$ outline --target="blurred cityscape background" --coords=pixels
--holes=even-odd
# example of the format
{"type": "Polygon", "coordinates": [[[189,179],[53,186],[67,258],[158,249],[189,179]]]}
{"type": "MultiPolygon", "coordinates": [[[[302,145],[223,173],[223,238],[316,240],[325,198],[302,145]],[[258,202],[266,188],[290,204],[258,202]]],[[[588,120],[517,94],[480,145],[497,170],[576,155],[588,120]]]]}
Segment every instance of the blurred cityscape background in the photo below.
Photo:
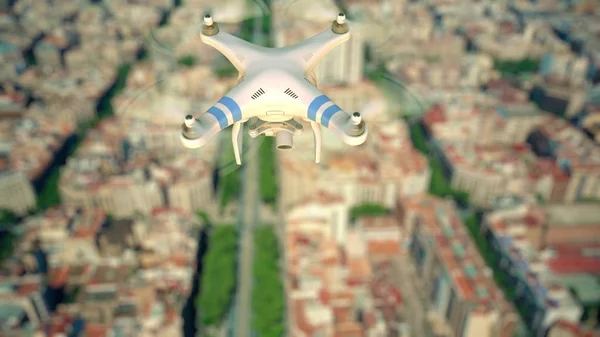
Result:
{"type": "Polygon", "coordinates": [[[54,337],[190,336],[209,337],[522,337],[596,337],[600,335],[600,5],[596,0],[272,0],[265,2],[194,0],[0,0],[0,336],[54,337]],[[312,134],[297,135],[293,151],[276,152],[271,138],[244,139],[243,166],[235,165],[229,129],[201,149],[188,150],[179,143],[180,126],[186,114],[200,115],[237,83],[237,71],[220,53],[199,41],[202,17],[209,10],[222,29],[261,46],[286,47],[327,29],[339,11],[346,13],[352,28],[352,39],[332,51],[316,69],[317,85],[345,111],[361,111],[371,132],[365,145],[348,147],[325,129],[322,162],[315,164],[312,134]]]}

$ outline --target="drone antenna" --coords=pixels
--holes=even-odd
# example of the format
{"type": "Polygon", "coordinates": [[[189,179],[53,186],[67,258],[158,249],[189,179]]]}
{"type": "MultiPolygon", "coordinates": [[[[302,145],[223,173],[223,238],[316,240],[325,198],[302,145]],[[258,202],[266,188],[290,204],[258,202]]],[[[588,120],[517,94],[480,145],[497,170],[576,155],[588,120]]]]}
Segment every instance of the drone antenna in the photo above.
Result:
{"type": "Polygon", "coordinates": [[[362,120],[361,115],[359,112],[354,112],[351,117],[352,124],[357,126],[358,125],[360,124],[362,120]]]}
{"type": "Polygon", "coordinates": [[[211,26],[215,23],[214,22],[211,15],[210,14],[206,14],[204,17],[204,23],[208,26],[210,27],[211,26]]]}
{"type": "Polygon", "coordinates": [[[190,128],[194,125],[196,121],[195,118],[191,115],[187,115],[185,118],[185,125],[189,128],[190,128]]]}

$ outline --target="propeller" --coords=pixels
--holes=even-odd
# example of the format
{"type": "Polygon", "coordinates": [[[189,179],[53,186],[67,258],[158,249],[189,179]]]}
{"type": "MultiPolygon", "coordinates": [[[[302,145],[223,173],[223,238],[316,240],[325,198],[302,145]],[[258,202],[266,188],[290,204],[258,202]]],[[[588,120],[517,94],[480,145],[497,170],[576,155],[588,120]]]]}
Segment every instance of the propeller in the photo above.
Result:
{"type": "MultiPolygon", "coordinates": [[[[378,10],[365,10],[363,6],[356,6],[352,5],[347,10],[346,19],[350,24],[354,32],[363,36],[364,40],[369,41],[369,44],[372,49],[377,49],[391,42],[395,36],[400,36],[406,28],[401,17],[402,11],[393,6],[391,0],[369,0],[366,4],[372,7],[372,2],[379,2],[379,6],[378,10]]],[[[334,0],[289,0],[282,3],[284,17],[285,17],[321,23],[330,23],[337,15],[341,10],[334,0]]]]}
{"type": "MultiPolygon", "coordinates": [[[[350,24],[353,35],[357,35],[365,44],[365,48],[369,48],[371,59],[367,61],[367,68],[374,71],[370,71],[367,77],[377,85],[386,97],[385,102],[387,114],[382,114],[377,111],[383,109],[377,101],[368,102],[363,111],[359,111],[366,120],[373,124],[385,123],[391,114],[393,118],[418,119],[424,114],[426,105],[417,92],[401,80],[388,72],[380,66],[393,58],[393,53],[386,52],[388,45],[401,41],[408,24],[414,24],[416,19],[411,17],[406,8],[401,1],[393,0],[363,0],[361,1],[354,1],[345,9],[346,19],[350,24]]],[[[334,0],[289,0],[281,1],[274,9],[282,9],[273,16],[281,16],[281,20],[294,19],[321,23],[326,26],[335,18],[341,10],[334,0]]]]}
{"type": "Polygon", "coordinates": [[[221,2],[216,0],[186,0],[184,4],[173,10],[168,24],[154,28],[149,33],[145,41],[148,48],[152,51],[164,57],[175,59],[181,56],[182,52],[190,50],[197,50],[201,43],[199,36],[202,28],[204,15],[210,14],[216,22],[222,24],[221,30],[237,35],[239,28],[235,26],[251,18],[260,19],[271,14],[269,7],[263,0],[230,0],[221,2]],[[186,23],[181,26],[180,22],[186,23]]]}
{"type": "Polygon", "coordinates": [[[290,0],[283,4],[285,18],[287,17],[299,19],[320,23],[331,22],[337,16],[340,11],[338,7],[333,0],[324,0],[320,1],[310,0],[290,0]]]}
{"type": "Polygon", "coordinates": [[[269,6],[261,0],[254,0],[250,1],[242,0],[231,0],[223,4],[219,2],[210,5],[205,8],[205,12],[210,13],[219,23],[240,23],[245,20],[252,18],[261,18],[270,14],[269,6]]]}

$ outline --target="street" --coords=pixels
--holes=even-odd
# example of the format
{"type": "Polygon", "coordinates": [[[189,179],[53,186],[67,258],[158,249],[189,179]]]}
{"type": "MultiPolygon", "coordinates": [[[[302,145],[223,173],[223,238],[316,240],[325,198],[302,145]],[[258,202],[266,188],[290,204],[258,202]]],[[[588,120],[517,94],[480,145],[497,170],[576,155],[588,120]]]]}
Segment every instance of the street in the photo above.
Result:
{"type": "MultiPolygon", "coordinates": [[[[253,228],[260,224],[260,210],[259,169],[259,161],[258,152],[241,159],[243,163],[242,186],[242,195],[240,199],[240,207],[238,212],[239,218],[239,223],[240,243],[238,261],[238,282],[237,293],[235,299],[234,318],[232,321],[233,326],[229,328],[233,337],[248,337],[253,335],[252,324],[252,313],[251,309],[253,282],[253,268],[254,246],[253,228]]],[[[253,29],[252,42],[260,45],[263,37],[260,31],[260,18],[253,20],[253,29]]],[[[241,131],[244,135],[244,142],[248,142],[257,141],[246,136],[246,129],[241,131]]]]}
{"type": "Polygon", "coordinates": [[[242,194],[240,200],[240,207],[238,213],[239,218],[238,222],[240,237],[240,243],[238,259],[238,282],[237,293],[235,298],[234,317],[230,330],[232,336],[246,337],[251,336],[251,308],[253,277],[253,267],[254,247],[253,228],[259,221],[259,201],[260,199],[258,181],[258,159],[256,155],[252,155],[244,158],[244,162],[242,177],[242,194]]]}

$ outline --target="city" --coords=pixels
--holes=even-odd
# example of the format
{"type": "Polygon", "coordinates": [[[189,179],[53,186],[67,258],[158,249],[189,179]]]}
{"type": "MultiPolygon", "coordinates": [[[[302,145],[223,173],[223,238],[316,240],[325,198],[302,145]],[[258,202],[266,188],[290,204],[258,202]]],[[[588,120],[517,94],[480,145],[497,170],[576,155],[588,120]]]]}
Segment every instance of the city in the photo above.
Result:
{"type": "Polygon", "coordinates": [[[0,336],[63,337],[177,336],[192,337],[600,337],[600,2],[585,0],[229,0],[0,0],[0,336]],[[239,81],[237,70],[218,51],[200,41],[204,14],[209,10],[225,31],[259,45],[274,48],[290,46],[324,30],[341,11],[353,27],[350,40],[334,49],[316,68],[314,79],[320,89],[345,111],[360,111],[370,131],[365,144],[350,148],[324,128],[321,161],[315,164],[313,138],[309,132],[296,137],[292,151],[276,151],[272,137],[244,137],[241,167],[235,161],[229,129],[198,150],[183,147],[179,137],[184,116],[202,114],[239,81]]]}

